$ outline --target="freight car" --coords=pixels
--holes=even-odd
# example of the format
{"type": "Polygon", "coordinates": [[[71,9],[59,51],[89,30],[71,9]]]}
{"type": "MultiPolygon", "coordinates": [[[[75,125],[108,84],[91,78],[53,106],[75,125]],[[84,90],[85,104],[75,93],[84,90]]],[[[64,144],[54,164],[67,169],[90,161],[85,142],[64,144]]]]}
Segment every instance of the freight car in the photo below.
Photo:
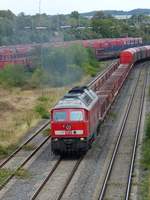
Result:
{"type": "Polygon", "coordinates": [[[29,45],[15,45],[17,46],[0,47],[0,69],[4,68],[6,65],[11,64],[19,64],[24,65],[28,67],[31,67],[31,52],[33,49],[33,47],[29,45]]]}
{"type": "MultiPolygon", "coordinates": [[[[127,38],[107,38],[101,39],[83,40],[69,41],[52,43],[51,46],[58,47],[67,47],[74,44],[80,44],[84,47],[93,49],[95,56],[98,60],[101,60],[110,58],[114,57],[118,57],[120,52],[121,51],[128,48],[132,47],[141,46],[143,43],[142,38],[138,37],[140,38],[125,37],[127,38]]],[[[48,47],[49,45],[50,44],[45,45],[48,47]]]]}
{"type": "Polygon", "coordinates": [[[75,44],[79,44],[83,46],[85,48],[91,48],[93,51],[95,56],[98,60],[111,58],[113,57],[117,57],[119,54],[121,50],[131,47],[140,46],[142,43],[142,38],[132,38],[128,37],[126,38],[103,39],[83,40],[70,41],[51,43],[35,44],[21,45],[2,47],[0,47],[0,68],[4,68],[5,65],[10,64],[22,64],[30,67],[32,64],[31,60],[32,54],[31,52],[38,47],[41,48],[46,48],[53,47],[58,48],[63,47],[65,48],[71,45],[75,44]]]}
{"type": "Polygon", "coordinates": [[[120,54],[120,63],[123,64],[129,64],[137,62],[137,61],[146,59],[150,58],[150,46],[143,46],[141,47],[136,48],[132,48],[122,51],[120,54]]]}
{"type": "Polygon", "coordinates": [[[115,39],[110,39],[102,41],[97,42],[98,44],[95,43],[94,47],[95,55],[98,60],[101,60],[110,58],[114,57],[118,57],[120,52],[125,49],[127,49],[131,47],[135,47],[140,46],[143,44],[142,38],[117,38],[115,39]]]}
{"type": "Polygon", "coordinates": [[[95,86],[93,82],[92,86],[86,87],[76,87],[69,91],[56,105],[51,111],[51,147],[53,152],[57,154],[67,153],[74,152],[78,153],[85,152],[90,148],[92,143],[96,138],[97,132],[97,128],[100,122],[102,122],[106,115],[117,94],[122,86],[132,67],[134,63],[142,59],[150,58],[150,46],[144,46],[142,47],[129,49],[121,52],[120,58],[120,62],[117,67],[111,68],[104,73],[102,77],[101,75],[98,81],[96,78],[95,86]],[[111,69],[111,72],[108,77],[108,73],[111,69]],[[97,85],[98,82],[102,84],[97,85]],[[104,81],[101,82],[102,78],[104,81]]]}

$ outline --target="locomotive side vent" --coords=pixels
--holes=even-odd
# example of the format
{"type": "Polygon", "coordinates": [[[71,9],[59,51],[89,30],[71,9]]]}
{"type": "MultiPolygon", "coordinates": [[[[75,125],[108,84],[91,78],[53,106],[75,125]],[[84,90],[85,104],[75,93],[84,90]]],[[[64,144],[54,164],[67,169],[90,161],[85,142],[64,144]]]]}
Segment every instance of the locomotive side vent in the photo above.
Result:
{"type": "Polygon", "coordinates": [[[89,95],[85,94],[83,97],[83,100],[84,102],[87,106],[90,105],[93,100],[89,95]]]}

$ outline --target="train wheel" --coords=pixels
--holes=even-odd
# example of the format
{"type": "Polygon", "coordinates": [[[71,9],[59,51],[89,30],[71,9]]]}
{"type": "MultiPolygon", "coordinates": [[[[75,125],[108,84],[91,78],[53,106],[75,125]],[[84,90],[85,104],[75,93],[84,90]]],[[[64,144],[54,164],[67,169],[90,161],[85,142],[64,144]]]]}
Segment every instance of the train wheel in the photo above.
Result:
{"type": "Polygon", "coordinates": [[[88,147],[88,149],[91,149],[92,148],[92,144],[93,143],[89,142],[88,147]]]}

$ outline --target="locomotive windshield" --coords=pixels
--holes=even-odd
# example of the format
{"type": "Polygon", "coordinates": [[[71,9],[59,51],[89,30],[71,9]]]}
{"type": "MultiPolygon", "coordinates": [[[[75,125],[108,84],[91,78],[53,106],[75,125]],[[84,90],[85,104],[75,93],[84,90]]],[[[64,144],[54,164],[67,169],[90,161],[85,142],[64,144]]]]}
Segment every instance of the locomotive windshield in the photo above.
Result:
{"type": "Polygon", "coordinates": [[[84,112],[77,110],[69,110],[69,109],[66,111],[55,111],[53,114],[53,120],[57,122],[66,121],[68,120],[73,121],[83,121],[84,119],[84,112]]]}
{"type": "Polygon", "coordinates": [[[53,117],[54,121],[65,121],[67,118],[67,113],[63,111],[64,112],[55,112],[53,117]]]}
{"type": "Polygon", "coordinates": [[[80,111],[71,111],[70,114],[70,120],[73,121],[82,121],[83,119],[83,113],[80,111]]]}

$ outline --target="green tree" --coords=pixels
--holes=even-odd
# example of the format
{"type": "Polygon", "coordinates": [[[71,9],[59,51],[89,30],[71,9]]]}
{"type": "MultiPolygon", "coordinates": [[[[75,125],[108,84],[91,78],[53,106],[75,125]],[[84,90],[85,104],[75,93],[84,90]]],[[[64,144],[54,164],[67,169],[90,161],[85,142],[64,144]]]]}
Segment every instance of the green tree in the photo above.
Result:
{"type": "Polygon", "coordinates": [[[9,87],[15,86],[13,87],[18,87],[22,86],[26,83],[28,74],[24,72],[26,71],[25,70],[23,66],[19,65],[7,65],[4,69],[0,71],[0,82],[2,85],[11,86],[9,87]]]}
{"type": "Polygon", "coordinates": [[[112,17],[107,15],[102,11],[97,11],[93,17],[93,19],[106,19],[112,17]]]}
{"type": "Polygon", "coordinates": [[[75,11],[71,12],[71,16],[70,14],[71,18],[73,18],[77,20],[79,19],[80,13],[79,15],[78,11],[75,11]]]}

